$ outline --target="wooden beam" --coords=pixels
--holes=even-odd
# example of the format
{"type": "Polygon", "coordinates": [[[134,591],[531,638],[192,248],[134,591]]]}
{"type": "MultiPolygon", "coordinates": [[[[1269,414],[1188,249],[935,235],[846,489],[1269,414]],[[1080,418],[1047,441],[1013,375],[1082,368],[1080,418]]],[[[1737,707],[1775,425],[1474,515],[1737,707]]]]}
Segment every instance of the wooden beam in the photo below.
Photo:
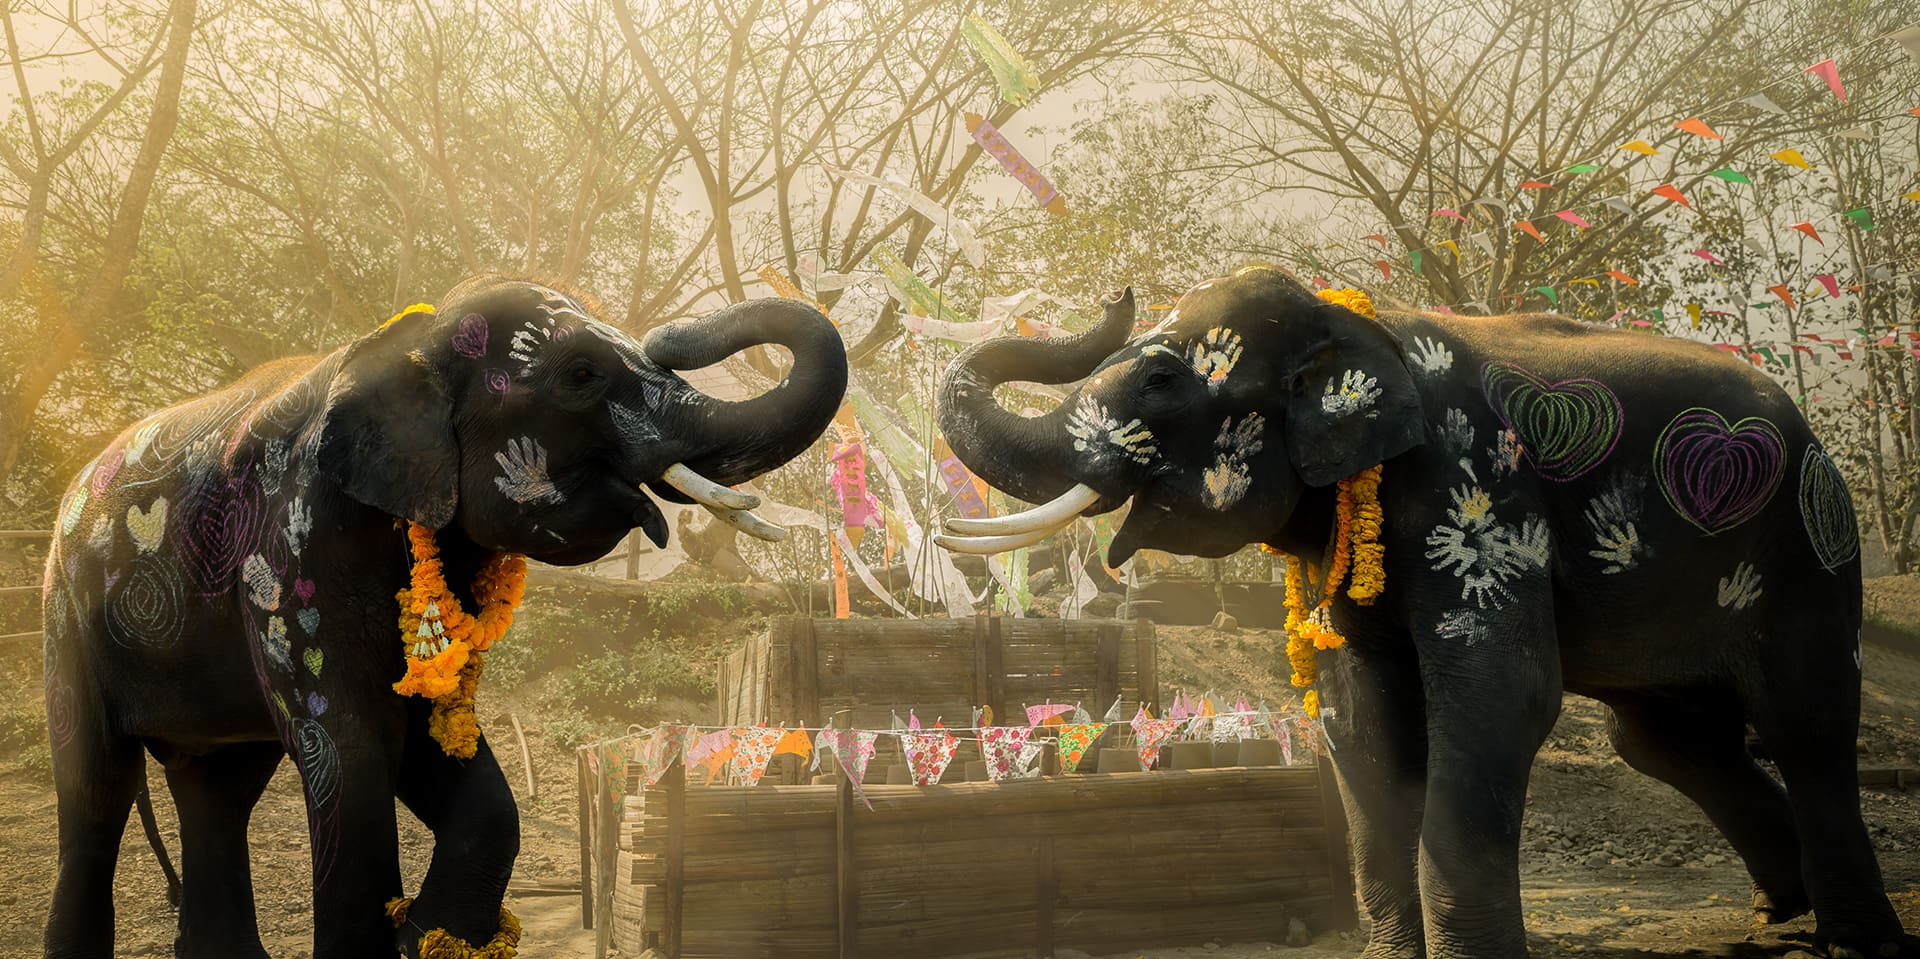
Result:
{"type": "Polygon", "coordinates": [[[1050,833],[1041,835],[1037,841],[1035,869],[1036,885],[1036,959],[1051,959],[1054,955],[1054,911],[1057,898],[1057,878],[1054,860],[1054,837],[1050,833]]]}
{"type": "Polygon", "coordinates": [[[799,725],[811,727],[821,725],[823,717],[819,715],[819,662],[817,638],[812,618],[803,616],[789,617],[789,644],[791,660],[792,706],[795,722],[799,725]]]}
{"type": "Polygon", "coordinates": [[[844,773],[839,776],[836,800],[836,891],[838,956],[842,959],[855,959],[858,952],[858,921],[859,879],[854,856],[853,835],[853,790],[851,778],[844,773]]]}
{"type": "Polygon", "coordinates": [[[51,539],[53,533],[49,530],[0,530],[0,540],[12,540],[16,539],[29,540],[51,539]]]}
{"type": "Polygon", "coordinates": [[[0,596],[35,594],[41,592],[43,587],[40,585],[29,585],[25,586],[14,586],[0,587],[0,596]]]}
{"type": "Polygon", "coordinates": [[[667,824],[666,875],[664,884],[666,913],[663,947],[667,959],[681,959],[682,951],[683,912],[685,892],[683,879],[686,854],[686,800],[685,761],[678,761],[671,765],[664,778],[667,802],[667,824]]]}
{"type": "Polygon", "coordinates": [[[1136,681],[1141,700],[1154,716],[1161,716],[1161,703],[1157,675],[1157,643],[1154,624],[1143,616],[1135,621],[1137,638],[1136,681]]]}
{"type": "Polygon", "coordinates": [[[618,851],[617,846],[621,815],[624,805],[621,795],[624,791],[624,782],[620,783],[617,792],[612,786],[611,771],[603,767],[595,781],[595,802],[599,812],[596,839],[596,914],[606,917],[596,930],[596,959],[605,959],[612,946],[613,923],[612,918],[618,851]]]}
{"type": "Polygon", "coordinates": [[[1348,931],[1358,927],[1353,870],[1349,855],[1348,825],[1335,771],[1329,758],[1323,754],[1316,759],[1319,782],[1330,886],[1328,917],[1330,928],[1336,931],[1348,931]]]}
{"type": "Polygon", "coordinates": [[[991,707],[997,724],[1010,724],[1004,701],[1004,678],[1003,649],[1000,616],[981,614],[975,618],[974,682],[973,688],[974,705],[985,705],[991,707]]]}
{"type": "Polygon", "coordinates": [[[592,930],[595,926],[592,865],[592,828],[590,780],[586,755],[583,751],[576,750],[577,796],[577,825],[579,838],[582,926],[584,930],[592,930]]]}

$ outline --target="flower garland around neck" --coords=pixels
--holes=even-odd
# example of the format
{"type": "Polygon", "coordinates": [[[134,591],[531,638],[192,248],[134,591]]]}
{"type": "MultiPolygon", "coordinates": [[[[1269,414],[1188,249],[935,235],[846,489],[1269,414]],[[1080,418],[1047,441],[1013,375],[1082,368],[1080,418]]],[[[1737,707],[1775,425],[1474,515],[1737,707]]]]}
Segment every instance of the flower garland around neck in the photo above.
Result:
{"type": "Polygon", "coordinates": [[[446,582],[434,531],[409,520],[406,525],[412,559],[409,587],[398,591],[400,640],[406,648],[406,674],[392,686],[400,695],[419,695],[434,700],[428,731],[448,755],[469,759],[475,754],[479,730],[472,703],[483,666],[480,654],[505,634],[524,595],[526,569],[524,556],[500,552],[488,557],[474,577],[470,589],[479,610],[469,615],[446,582]]]}
{"type": "MultiPolygon", "coordinates": [[[[1331,624],[1331,601],[1351,572],[1347,594],[1357,605],[1370,606],[1385,589],[1384,546],[1379,542],[1384,516],[1377,494],[1384,467],[1377,464],[1337,482],[1334,540],[1324,581],[1309,563],[1264,544],[1262,550],[1275,555],[1286,555],[1288,562],[1285,581],[1287,653],[1292,668],[1291,685],[1307,689],[1302,703],[1309,716],[1320,716],[1319,691],[1312,688],[1317,680],[1316,650],[1340,648],[1346,640],[1331,624]],[[1317,605],[1309,606],[1306,588],[1309,581],[1319,581],[1317,605]]],[[[1378,317],[1366,293],[1353,289],[1321,289],[1316,296],[1370,318],[1378,317]]]]}

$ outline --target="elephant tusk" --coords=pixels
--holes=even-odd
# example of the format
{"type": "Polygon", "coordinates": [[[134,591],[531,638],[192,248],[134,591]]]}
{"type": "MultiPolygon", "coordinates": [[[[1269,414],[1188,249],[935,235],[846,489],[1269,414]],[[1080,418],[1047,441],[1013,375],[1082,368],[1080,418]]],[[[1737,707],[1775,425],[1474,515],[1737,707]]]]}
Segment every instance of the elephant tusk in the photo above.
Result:
{"type": "Polygon", "coordinates": [[[786,528],[770,522],[745,509],[733,509],[705,506],[717,519],[754,537],[769,542],[779,542],[784,540],[789,532],[786,528]]]}
{"type": "Polygon", "coordinates": [[[1075,516],[1098,500],[1100,494],[1085,484],[1077,484],[1071,489],[1047,503],[1025,511],[995,518],[983,519],[949,518],[945,523],[946,530],[955,533],[969,535],[992,535],[1015,534],[1041,530],[1052,531],[1070,522],[1075,516]]]}
{"type": "Polygon", "coordinates": [[[955,536],[937,533],[933,538],[936,544],[952,552],[982,555],[1002,553],[1037,543],[1053,534],[1055,529],[1050,528],[1014,534],[993,536],[955,536]]]}
{"type": "Polygon", "coordinates": [[[758,497],[727,488],[700,475],[681,463],[675,463],[663,473],[662,480],[677,490],[712,510],[751,510],[761,503],[758,497]]]}

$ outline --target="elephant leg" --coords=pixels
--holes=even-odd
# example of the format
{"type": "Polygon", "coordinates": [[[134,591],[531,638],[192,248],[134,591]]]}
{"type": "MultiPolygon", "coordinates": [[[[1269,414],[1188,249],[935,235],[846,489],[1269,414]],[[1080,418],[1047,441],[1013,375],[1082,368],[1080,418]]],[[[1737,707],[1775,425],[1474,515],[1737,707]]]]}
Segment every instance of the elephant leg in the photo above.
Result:
{"type": "Polygon", "coordinates": [[[1418,667],[1405,637],[1378,643],[1356,638],[1341,650],[1319,656],[1323,717],[1350,829],[1356,888],[1370,922],[1366,959],[1419,959],[1426,954],[1416,862],[1426,785],[1426,721],[1418,667]]]}
{"type": "Polygon", "coordinates": [[[105,959],[112,954],[115,929],[112,887],[124,827],[143,780],[145,758],[137,741],[106,732],[103,711],[97,703],[71,729],[71,738],[62,743],[56,730],[52,762],[58,800],[58,868],[45,936],[44,956],[65,959],[105,959]]]}
{"type": "Polygon", "coordinates": [[[1428,628],[1416,631],[1428,717],[1427,790],[1420,835],[1420,879],[1428,956],[1438,959],[1521,959],[1527,955],[1519,882],[1519,843],[1526,788],[1533,757],[1554,723],[1562,701],[1558,650],[1544,583],[1500,608],[1473,611],[1473,628],[1461,629],[1461,614],[1417,617],[1428,628]]]}
{"type": "Polygon", "coordinates": [[[398,798],[435,834],[433,857],[408,916],[409,928],[401,938],[411,948],[425,932],[439,928],[478,947],[493,937],[499,926],[499,912],[519,848],[519,819],[511,788],[483,736],[471,760],[451,758],[427,733],[423,715],[411,725],[405,761],[399,781],[398,798]]]}
{"type": "Polygon", "coordinates": [[[202,756],[186,757],[165,767],[180,821],[183,880],[175,954],[179,957],[266,957],[260,942],[251,883],[247,836],[250,815],[285,753],[278,741],[230,745],[202,756]]]}
{"type": "Polygon", "coordinates": [[[1802,881],[1799,841],[1792,808],[1785,790],[1755,762],[1746,749],[1744,710],[1735,695],[1698,691],[1676,698],[1640,697],[1609,699],[1608,733],[1615,749],[1629,766],[1670,785],[1695,802],[1741,855],[1753,880],[1755,915],[1764,923],[1784,922],[1812,908],[1802,881]]]}
{"type": "MultiPolygon", "coordinates": [[[[314,900],[314,959],[355,959],[393,954],[393,926],[385,914],[386,903],[399,894],[401,886],[394,798],[395,760],[400,754],[397,717],[368,706],[363,718],[331,725],[304,718],[292,719],[289,748],[302,777],[308,809],[314,900]]],[[[336,701],[327,719],[354,715],[336,701]]]]}
{"type": "Polygon", "coordinates": [[[1750,703],[1750,717],[1767,751],[1782,773],[1798,830],[1802,875],[1816,914],[1816,944],[1835,956],[1900,955],[1903,941],[1913,948],[1886,896],[1881,872],[1861,814],[1856,763],[1860,680],[1857,664],[1857,636],[1837,637],[1835,625],[1789,616],[1773,630],[1759,690],[1750,703]]]}

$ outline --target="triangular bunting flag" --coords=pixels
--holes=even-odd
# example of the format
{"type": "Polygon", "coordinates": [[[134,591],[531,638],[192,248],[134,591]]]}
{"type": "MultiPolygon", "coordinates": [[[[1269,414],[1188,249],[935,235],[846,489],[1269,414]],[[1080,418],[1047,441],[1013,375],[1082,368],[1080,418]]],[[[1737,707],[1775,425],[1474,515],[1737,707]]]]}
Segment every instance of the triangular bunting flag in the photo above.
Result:
{"type": "Polygon", "coordinates": [[[1679,122],[1673,126],[1677,129],[1709,139],[1718,140],[1723,139],[1722,135],[1714,131],[1704,120],[1696,116],[1679,122]]]}
{"type": "Polygon", "coordinates": [[[1742,98],[1739,102],[1752,106],[1763,111],[1777,115],[1785,115],[1786,111],[1763,93],[1758,93],[1742,98]]]}
{"type": "Polygon", "coordinates": [[[1488,258],[1494,258],[1495,250],[1490,236],[1485,233],[1479,233],[1468,237],[1488,258]]]}
{"type": "Polygon", "coordinates": [[[1469,222],[1465,216],[1450,208],[1441,208],[1433,211],[1429,216],[1446,216],[1454,218],[1463,222],[1469,222]]]}
{"type": "Polygon", "coordinates": [[[1537,180],[1531,180],[1520,183],[1518,189],[1553,189],[1553,184],[1549,182],[1537,180]]]}
{"type": "Polygon", "coordinates": [[[1603,205],[1610,207],[1630,216],[1634,214],[1635,210],[1630,201],[1624,197],[1616,196],[1601,201],[1603,205]]]}
{"type": "Polygon", "coordinates": [[[1498,199],[1482,197],[1470,201],[1465,205],[1470,206],[1478,205],[1491,207],[1498,211],[1501,218],[1507,217],[1508,205],[1504,202],[1498,199]]]}
{"type": "Polygon", "coordinates": [[[1423,251],[1418,249],[1413,249],[1408,252],[1412,272],[1419,276],[1422,272],[1422,265],[1423,251]]]}
{"type": "Polygon", "coordinates": [[[1845,92],[1840,79],[1835,61],[1831,57],[1807,68],[1802,72],[1813,73],[1822,79],[1840,102],[1844,103],[1846,99],[1845,92]]]}
{"type": "Polygon", "coordinates": [[[1708,175],[1730,183],[1751,184],[1751,180],[1747,176],[1729,168],[1724,168],[1719,170],[1711,171],[1708,175]]]}
{"type": "Polygon", "coordinates": [[[1383,276],[1383,281],[1390,282],[1392,273],[1390,264],[1385,259],[1375,261],[1383,276]]]}
{"type": "Polygon", "coordinates": [[[1143,768],[1151,769],[1157,763],[1159,746],[1169,738],[1179,726],[1180,720],[1171,718],[1157,719],[1148,718],[1143,711],[1135,716],[1131,723],[1136,736],[1137,751],[1143,768]]]}
{"type": "Polygon", "coordinates": [[[1864,127],[1856,126],[1839,131],[1836,135],[1847,138],[1865,142],[1870,141],[1874,138],[1872,133],[1864,127]]]}
{"type": "Polygon", "coordinates": [[[1575,226],[1582,229],[1590,228],[1591,224],[1570,209],[1557,211],[1553,215],[1558,218],[1575,226]]]}
{"type": "Polygon", "coordinates": [[[1700,304],[1694,303],[1686,304],[1686,311],[1688,312],[1692,330],[1698,330],[1701,328],[1702,318],[1702,308],[1700,304]]]}
{"type": "Polygon", "coordinates": [[[1835,276],[1831,274],[1816,275],[1815,279],[1825,288],[1829,296],[1837,298],[1840,294],[1839,285],[1835,276]]]}
{"type": "Polygon", "coordinates": [[[1553,305],[1557,307],[1558,299],[1558,295],[1552,286],[1540,286],[1532,288],[1550,301],[1553,305]]]}
{"type": "Polygon", "coordinates": [[[1073,773],[1092,744],[1097,741],[1109,724],[1100,723],[1065,725],[1058,728],[1056,743],[1062,773],[1073,773]]]}
{"type": "Polygon", "coordinates": [[[1864,232],[1872,231],[1877,225],[1873,222],[1870,211],[1866,208],[1860,208],[1850,211],[1846,211],[1844,215],[1850,219],[1855,225],[1864,232]]]}
{"type": "Polygon", "coordinates": [[[918,786],[928,786],[938,783],[957,751],[957,740],[942,728],[927,732],[909,732],[900,735],[900,741],[909,765],[914,784],[918,786]]]}
{"type": "Polygon", "coordinates": [[[1653,189],[1649,192],[1690,208],[1691,204],[1675,185],[1668,183],[1653,189]]]}
{"type": "Polygon", "coordinates": [[[1697,257],[1719,266],[1726,266],[1725,261],[1704,248],[1688,252],[1697,257]]]}
{"type": "Polygon", "coordinates": [[[811,759],[814,752],[813,741],[804,729],[792,729],[783,735],[774,749],[773,756],[789,754],[800,757],[804,761],[811,759]]]}
{"type": "Polygon", "coordinates": [[[1824,247],[1824,242],[1814,226],[1809,222],[1801,222],[1803,223],[1794,224],[1791,228],[1801,232],[1824,247]]]}
{"type": "Polygon", "coordinates": [[[1030,726],[1038,726],[1043,724],[1048,720],[1070,712],[1075,708],[1070,704],[1042,704],[1044,705],[1026,707],[1026,713],[1030,726]]]}
{"type": "Polygon", "coordinates": [[[735,783],[750,786],[758,785],[777,746],[785,736],[785,731],[777,728],[750,727],[732,729],[733,749],[730,765],[730,771],[735,783]]]}
{"type": "Polygon", "coordinates": [[[1515,222],[1515,227],[1525,233],[1534,238],[1537,242],[1544,243],[1544,237],[1531,221],[1527,220],[1521,220],[1515,222]]]}
{"type": "Polygon", "coordinates": [[[1576,164],[1568,168],[1562,172],[1569,174],[1581,174],[1594,172],[1600,169],[1599,165],[1590,162],[1576,164]]]}
{"type": "Polygon", "coordinates": [[[1910,58],[1914,61],[1916,65],[1920,65],[1920,25],[1911,25],[1900,29],[1888,35],[1892,39],[1899,43],[1910,58]]]}
{"type": "Polygon", "coordinates": [[[1789,310],[1794,309],[1796,305],[1791,290],[1784,284],[1767,287],[1767,291],[1775,293],[1779,297],[1789,310]]]}
{"type": "Polygon", "coordinates": [[[1018,772],[1018,763],[1032,732],[1032,727],[987,727],[980,729],[980,743],[990,781],[996,782],[1015,777],[1018,772]]]}
{"type": "Polygon", "coordinates": [[[1638,281],[1620,269],[1611,269],[1606,272],[1606,275],[1622,283],[1629,285],[1638,285],[1638,281]]]}
{"type": "Polygon", "coordinates": [[[1645,141],[1637,139],[1622,145],[1618,148],[1648,156],[1653,156],[1658,154],[1658,150],[1645,141]]]}
{"type": "Polygon", "coordinates": [[[1920,202],[1920,190],[1917,190],[1902,194],[1902,198],[1912,201],[1920,202]]]}
{"type": "Polygon", "coordinates": [[[1812,166],[1798,150],[1789,148],[1772,153],[1770,157],[1782,163],[1805,170],[1813,170],[1812,166]]]}
{"type": "Polygon", "coordinates": [[[1384,234],[1376,233],[1367,235],[1362,238],[1378,243],[1384,249],[1386,246],[1386,237],[1384,234]]]}

